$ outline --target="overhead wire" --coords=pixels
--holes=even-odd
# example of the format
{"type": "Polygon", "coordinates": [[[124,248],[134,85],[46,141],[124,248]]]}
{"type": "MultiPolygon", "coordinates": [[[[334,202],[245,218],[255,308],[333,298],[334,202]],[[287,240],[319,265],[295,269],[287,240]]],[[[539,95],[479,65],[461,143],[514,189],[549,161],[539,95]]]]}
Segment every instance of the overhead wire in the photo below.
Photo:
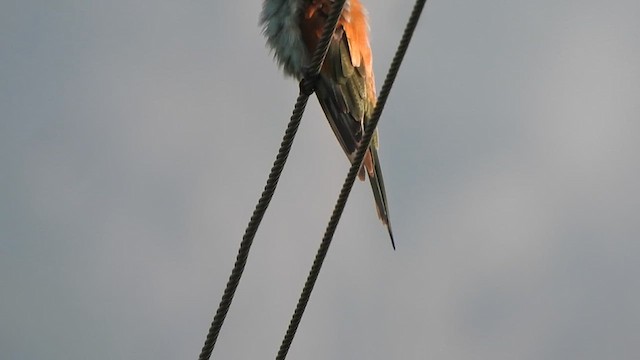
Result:
{"type": "Polygon", "coordinates": [[[300,83],[300,91],[295,106],[280,147],[264,189],[247,226],[239,248],[235,263],[216,312],[213,319],[198,360],[209,360],[215,346],[219,333],[227,314],[244,270],[255,235],[276,189],[281,174],[283,170],[310,95],[314,92],[315,84],[328,50],[329,45],[346,0],[337,0],[333,5],[324,27],[322,35],[310,61],[310,65],[306,68],[300,83]]]}
{"type": "Polygon", "coordinates": [[[365,153],[368,148],[396,77],[424,7],[427,0],[416,0],[395,55],[391,64],[371,118],[365,125],[365,131],[361,142],[358,147],[354,161],[350,168],[342,188],[313,263],[290,322],[276,357],[276,360],[285,360],[300,323],[328,250],[352,188],[357,174],[361,166],[365,153]]]}

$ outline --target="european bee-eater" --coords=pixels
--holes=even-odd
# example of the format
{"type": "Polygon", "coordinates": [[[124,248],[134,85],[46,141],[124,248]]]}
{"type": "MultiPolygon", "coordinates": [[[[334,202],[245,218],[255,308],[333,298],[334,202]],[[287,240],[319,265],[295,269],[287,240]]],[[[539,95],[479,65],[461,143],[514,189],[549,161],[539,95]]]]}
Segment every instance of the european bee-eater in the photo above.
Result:
{"type": "MultiPolygon", "coordinates": [[[[371,50],[368,37],[369,28],[365,9],[359,0],[347,0],[333,36],[315,89],[320,104],[340,144],[351,162],[353,163],[357,147],[362,138],[364,129],[374,110],[376,97],[371,50]]],[[[334,1],[330,0],[265,0],[260,20],[268,44],[274,52],[277,61],[287,75],[300,79],[322,34],[323,28],[334,1]]],[[[387,227],[394,250],[395,245],[390,224],[388,206],[382,174],[377,151],[378,145],[377,129],[358,173],[359,180],[364,180],[366,172],[370,180],[379,217],[387,227]]]]}

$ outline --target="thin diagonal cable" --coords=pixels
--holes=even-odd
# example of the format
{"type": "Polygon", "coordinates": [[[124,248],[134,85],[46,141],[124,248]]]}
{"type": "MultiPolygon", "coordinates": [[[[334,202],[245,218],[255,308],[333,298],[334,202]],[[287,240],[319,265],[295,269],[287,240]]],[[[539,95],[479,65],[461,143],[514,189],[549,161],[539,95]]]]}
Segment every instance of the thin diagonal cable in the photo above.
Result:
{"type": "Polygon", "coordinates": [[[362,141],[357,150],[355,159],[349,171],[344,183],[320,246],[303,289],[290,323],[275,360],[284,360],[288,352],[301,320],[330,245],[337,226],[344,209],[357,174],[361,166],[366,151],[371,141],[374,132],[405,54],[425,4],[427,0],[417,0],[412,11],[396,53],[390,67],[372,116],[366,127],[362,141]]]}
{"type": "Polygon", "coordinates": [[[199,360],[209,360],[224,321],[229,309],[247,261],[251,245],[261,221],[272,198],[287,159],[308,100],[309,96],[313,93],[317,77],[326,56],[331,38],[334,32],[343,7],[346,0],[338,0],[334,4],[323,30],[323,34],[314,52],[309,66],[306,70],[303,79],[300,83],[300,91],[289,123],[263,192],[256,206],[242,239],[236,260],[221,300],[205,340],[204,345],[199,356],[199,360]]]}

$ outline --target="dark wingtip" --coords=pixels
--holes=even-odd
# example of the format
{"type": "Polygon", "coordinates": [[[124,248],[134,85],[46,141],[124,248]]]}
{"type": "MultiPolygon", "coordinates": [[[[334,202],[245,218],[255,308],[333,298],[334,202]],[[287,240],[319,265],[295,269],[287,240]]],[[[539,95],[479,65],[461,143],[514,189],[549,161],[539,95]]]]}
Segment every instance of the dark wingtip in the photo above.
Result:
{"type": "Polygon", "coordinates": [[[390,223],[387,222],[387,226],[388,232],[390,237],[393,250],[395,251],[396,249],[393,233],[391,228],[390,223]]]}

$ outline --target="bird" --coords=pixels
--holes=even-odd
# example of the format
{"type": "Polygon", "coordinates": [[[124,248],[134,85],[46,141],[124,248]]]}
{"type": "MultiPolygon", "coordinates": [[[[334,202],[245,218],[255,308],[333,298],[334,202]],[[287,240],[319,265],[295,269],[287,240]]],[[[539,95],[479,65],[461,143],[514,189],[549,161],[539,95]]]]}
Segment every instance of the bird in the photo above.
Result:
{"type": "MultiPolygon", "coordinates": [[[[315,93],[330,125],[338,141],[351,163],[354,162],[357,148],[362,139],[365,128],[374,110],[376,103],[376,94],[371,49],[369,41],[369,28],[366,9],[359,0],[346,0],[335,31],[331,39],[326,57],[316,83],[315,93]]],[[[260,20],[264,35],[277,63],[283,70],[285,75],[301,80],[322,34],[325,23],[335,0],[264,0],[260,20]]],[[[388,231],[394,251],[395,243],[390,221],[388,204],[378,152],[378,133],[377,128],[357,176],[362,182],[368,176],[372,188],[378,216],[388,231]]]]}

